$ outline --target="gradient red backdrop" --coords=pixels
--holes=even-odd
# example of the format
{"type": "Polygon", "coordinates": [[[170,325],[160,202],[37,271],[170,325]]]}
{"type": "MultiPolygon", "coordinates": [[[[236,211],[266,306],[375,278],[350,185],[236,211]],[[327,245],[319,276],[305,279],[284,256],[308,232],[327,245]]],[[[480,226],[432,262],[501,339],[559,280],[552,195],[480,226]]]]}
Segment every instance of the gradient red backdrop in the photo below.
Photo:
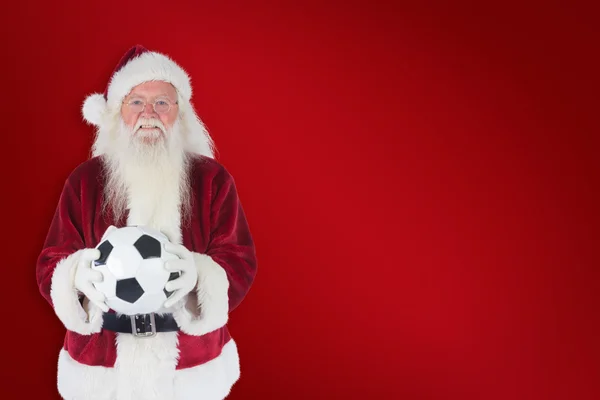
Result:
{"type": "Polygon", "coordinates": [[[215,139],[221,161],[234,175],[256,242],[259,261],[258,277],[246,300],[231,316],[230,328],[240,348],[242,374],[230,399],[600,399],[599,294],[598,132],[598,36],[592,10],[579,5],[522,2],[489,4],[446,2],[416,4],[365,2],[153,2],[17,2],[0,17],[3,47],[2,146],[3,267],[1,398],[59,399],[55,389],[56,360],[65,330],[36,288],[34,267],[65,177],[88,156],[93,130],[82,122],[79,109],[86,93],[104,90],[109,74],[126,48],[137,43],[171,55],[192,74],[196,108],[215,139]]]}

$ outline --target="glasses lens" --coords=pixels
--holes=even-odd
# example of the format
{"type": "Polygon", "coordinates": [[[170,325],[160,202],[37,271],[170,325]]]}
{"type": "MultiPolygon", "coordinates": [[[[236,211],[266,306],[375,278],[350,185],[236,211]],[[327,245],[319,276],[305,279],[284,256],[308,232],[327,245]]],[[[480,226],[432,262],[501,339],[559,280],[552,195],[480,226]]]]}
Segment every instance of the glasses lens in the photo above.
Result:
{"type": "Polygon", "coordinates": [[[164,100],[157,100],[154,105],[156,113],[165,113],[169,111],[170,106],[168,102],[164,100]]]}
{"type": "Polygon", "coordinates": [[[129,105],[132,111],[137,113],[142,111],[144,109],[145,103],[140,99],[132,99],[129,103],[129,105]]]}

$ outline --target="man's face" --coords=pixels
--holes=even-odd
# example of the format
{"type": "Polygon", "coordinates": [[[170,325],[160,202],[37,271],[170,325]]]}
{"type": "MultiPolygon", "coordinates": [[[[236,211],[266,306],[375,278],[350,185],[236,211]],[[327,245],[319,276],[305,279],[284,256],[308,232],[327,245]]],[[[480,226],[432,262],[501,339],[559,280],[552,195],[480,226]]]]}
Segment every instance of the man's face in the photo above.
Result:
{"type": "Polygon", "coordinates": [[[177,93],[174,87],[169,83],[162,81],[149,81],[141,84],[133,88],[129,94],[125,97],[121,109],[121,115],[124,123],[133,131],[133,135],[144,142],[152,143],[164,138],[166,131],[170,129],[176,121],[179,110],[177,103],[177,93]],[[165,113],[161,108],[169,108],[165,113]],[[142,103],[144,105],[142,110],[141,108],[142,103]],[[154,106],[156,103],[156,111],[154,106]]]}

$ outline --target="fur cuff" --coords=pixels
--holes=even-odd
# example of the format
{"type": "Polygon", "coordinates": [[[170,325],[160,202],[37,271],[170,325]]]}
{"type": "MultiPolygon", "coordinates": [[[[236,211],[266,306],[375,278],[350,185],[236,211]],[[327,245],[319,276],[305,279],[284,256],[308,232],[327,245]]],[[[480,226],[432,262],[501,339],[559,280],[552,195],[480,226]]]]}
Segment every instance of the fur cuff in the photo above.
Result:
{"type": "Polygon", "coordinates": [[[58,262],[52,276],[51,287],[50,294],[55,312],[58,317],[67,329],[74,332],[85,335],[100,332],[103,321],[102,311],[92,303],[84,299],[83,306],[80,300],[79,295],[74,285],[75,270],[82,250],[80,250],[62,259],[58,262]]]}
{"type": "Polygon", "coordinates": [[[193,255],[198,274],[198,282],[195,290],[188,295],[184,304],[172,313],[181,330],[185,333],[190,335],[201,336],[224,326],[228,322],[229,302],[228,294],[229,282],[225,270],[208,255],[193,252],[193,255]]]}

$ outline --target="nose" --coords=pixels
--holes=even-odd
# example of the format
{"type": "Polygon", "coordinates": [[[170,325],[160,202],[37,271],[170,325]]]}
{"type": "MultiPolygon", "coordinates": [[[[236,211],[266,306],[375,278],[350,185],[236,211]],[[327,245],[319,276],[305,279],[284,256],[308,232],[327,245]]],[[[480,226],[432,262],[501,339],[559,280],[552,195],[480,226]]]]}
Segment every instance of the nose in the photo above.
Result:
{"type": "Polygon", "coordinates": [[[144,118],[150,117],[154,117],[157,115],[153,107],[153,105],[152,103],[148,103],[146,104],[145,104],[144,108],[141,114],[144,118]]]}

